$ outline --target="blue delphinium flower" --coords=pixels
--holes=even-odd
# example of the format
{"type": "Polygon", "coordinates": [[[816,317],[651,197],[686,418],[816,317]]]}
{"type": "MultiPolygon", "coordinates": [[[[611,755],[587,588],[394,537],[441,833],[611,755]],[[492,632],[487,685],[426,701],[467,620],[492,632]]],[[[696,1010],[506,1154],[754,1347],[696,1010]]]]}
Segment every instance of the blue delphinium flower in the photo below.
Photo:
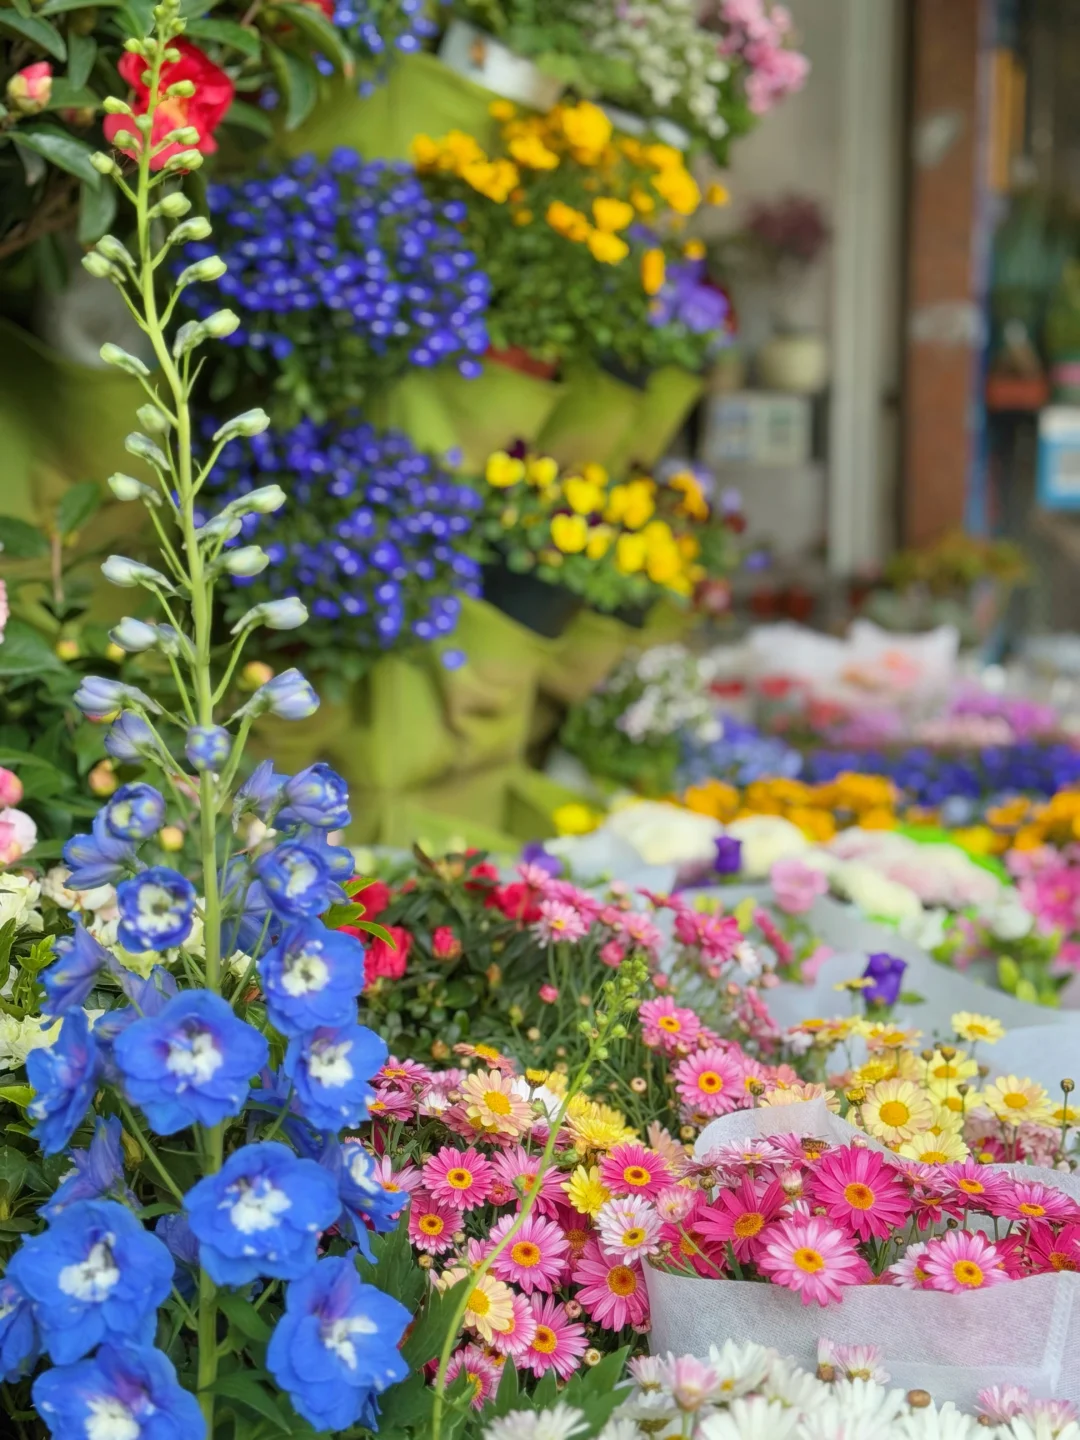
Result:
{"type": "Polygon", "coordinates": [[[284,805],[277,817],[278,828],[298,824],[309,825],[328,830],[343,829],[351,820],[348,805],[349,796],[347,782],[325,762],[317,762],[286,781],[283,793],[284,805]]]}
{"type": "Polygon", "coordinates": [[[0,1278],[0,1382],[14,1382],[34,1368],[40,1352],[40,1345],[36,1323],[33,1317],[32,1302],[10,1277],[0,1278]]]}
{"type": "Polygon", "coordinates": [[[275,676],[256,690],[249,701],[241,709],[239,714],[257,716],[268,713],[289,721],[298,721],[309,717],[318,709],[320,701],[314,689],[298,669],[290,668],[275,676]]]}
{"type": "Polygon", "coordinates": [[[224,726],[192,726],[185,736],[185,755],[196,771],[220,772],[228,760],[232,746],[232,738],[224,726]]]}
{"type": "Polygon", "coordinates": [[[136,687],[115,680],[93,676],[84,676],[73,698],[73,703],[89,718],[105,718],[122,709],[135,707],[152,714],[161,714],[161,706],[136,687]]]}
{"type": "Polygon", "coordinates": [[[364,1254],[370,1259],[371,1251],[368,1236],[369,1229],[381,1234],[393,1229],[409,1198],[403,1191],[388,1190],[379,1178],[374,1158],[359,1139],[347,1137],[340,1142],[332,1141],[340,1149],[340,1164],[337,1171],[339,1194],[351,1232],[364,1254]]]}
{"type": "Polygon", "coordinates": [[[91,835],[77,834],[71,837],[64,846],[63,856],[71,872],[64,883],[72,890],[86,890],[115,883],[138,868],[134,845],[113,835],[107,826],[105,811],[100,811],[93,821],[91,835]]]}
{"type": "Polygon", "coordinates": [[[356,1019],[356,999],[364,985],[364,951],[354,936],[330,930],[316,920],[301,922],[287,929],[280,942],[260,959],[258,967],[270,1022],[284,1035],[291,1038],[318,1028],[344,1026],[356,1019]]]}
{"type": "Polygon", "coordinates": [[[157,1309],[169,1293],[175,1264],[167,1249],[126,1207],[112,1200],[83,1200],[72,1204],[52,1220],[44,1233],[25,1239],[8,1263],[7,1276],[31,1299],[45,1350],[58,1365],[72,1363],[105,1341],[152,1343],[157,1309]]]}
{"type": "Polygon", "coordinates": [[[93,1358],[47,1370],[36,1378],[32,1390],[33,1401],[55,1440],[205,1440],[207,1430],[197,1398],[179,1384],[173,1365],[165,1354],[149,1345],[108,1345],[103,1345],[93,1358]]]}
{"type": "Polygon", "coordinates": [[[130,711],[124,711],[111,726],[105,738],[105,749],[111,757],[122,762],[131,763],[157,753],[157,744],[149,724],[140,716],[130,711]]]}
{"type": "Polygon", "coordinates": [[[117,888],[117,903],[121,916],[117,931],[118,942],[129,951],[139,953],[149,950],[164,950],[181,944],[190,935],[196,897],[194,887],[185,877],[169,867],[155,866],[141,872],[138,876],[120,883],[117,888]]]}
{"type": "Polygon", "coordinates": [[[195,990],[178,993],[156,1016],[135,1020],[116,1037],[112,1054],[129,1099],[141,1107],[156,1134],[170,1135],[192,1123],[212,1126],[240,1113],[250,1089],[250,1079],[268,1062],[269,1044],[257,1030],[235,1016],[229,1004],[208,990],[195,990]]]}
{"type": "Polygon", "coordinates": [[[108,801],[104,811],[106,824],[111,834],[121,840],[136,842],[147,840],[158,832],[165,820],[166,808],[164,798],[158,790],[149,784],[137,782],[121,786],[108,801]]]}
{"type": "Polygon", "coordinates": [[[269,903],[276,913],[284,917],[295,919],[319,915],[334,903],[340,903],[347,899],[344,891],[332,880],[325,860],[319,852],[302,844],[287,841],[278,845],[257,860],[254,868],[269,903]]]}
{"type": "Polygon", "coordinates": [[[58,1016],[82,1006],[95,984],[102,968],[112,968],[116,965],[111,955],[87,931],[81,921],[76,921],[74,933],[71,937],[61,937],[55,943],[57,959],[39,975],[47,993],[42,1008],[44,1014],[58,1016]]]}
{"type": "Polygon", "coordinates": [[[256,815],[265,822],[269,822],[280,805],[284,786],[288,777],[275,772],[272,761],[267,760],[260,763],[236,792],[233,811],[234,823],[245,815],[256,815]]]}
{"type": "Polygon", "coordinates": [[[198,1266],[198,1243],[183,1212],[174,1212],[160,1216],[155,1226],[155,1233],[163,1242],[177,1261],[192,1268],[198,1266]]]}
{"type": "Polygon", "coordinates": [[[338,1028],[322,1028],[291,1040],[284,1061],[284,1072],[294,1086],[300,1113],[315,1127],[322,1130],[337,1130],[355,1127],[368,1117],[368,1104],[375,1094],[368,1082],[386,1062],[388,1053],[385,1043],[372,1030],[354,1023],[338,1028]]]}
{"type": "Polygon", "coordinates": [[[88,1150],[74,1149],[69,1156],[75,1168],[67,1174],[41,1213],[50,1220],[77,1201],[107,1197],[119,1191],[135,1202],[124,1182],[121,1121],[117,1116],[98,1117],[88,1150]]]}
{"type": "Polygon", "coordinates": [[[87,1018],[82,1010],[76,1009],[65,1015],[58,1038],[49,1046],[32,1050],[26,1060],[27,1077],[35,1093],[27,1113],[36,1121],[32,1133],[46,1155],[62,1152],[90,1106],[101,1071],[101,1058],[87,1018]]]}
{"type": "Polygon", "coordinates": [[[294,1279],[306,1273],[315,1263],[318,1234],[336,1221],[341,1207],[334,1182],[327,1172],[312,1160],[299,1158],[285,1145],[272,1141],[246,1145],[232,1154],[218,1173],[204,1177],[184,1197],[190,1228],[200,1244],[200,1263],[218,1285],[240,1286],[262,1277],[294,1279]]]}
{"type": "Polygon", "coordinates": [[[288,1393],[297,1412],[318,1430],[337,1431],[351,1427],[366,1411],[371,1398],[406,1377],[409,1368],[397,1348],[412,1315],[401,1303],[361,1280],[352,1261],[345,1257],[329,1257],[319,1260],[310,1272],[288,1287],[285,1312],[274,1331],[267,1352],[267,1366],[279,1385],[288,1393]]]}

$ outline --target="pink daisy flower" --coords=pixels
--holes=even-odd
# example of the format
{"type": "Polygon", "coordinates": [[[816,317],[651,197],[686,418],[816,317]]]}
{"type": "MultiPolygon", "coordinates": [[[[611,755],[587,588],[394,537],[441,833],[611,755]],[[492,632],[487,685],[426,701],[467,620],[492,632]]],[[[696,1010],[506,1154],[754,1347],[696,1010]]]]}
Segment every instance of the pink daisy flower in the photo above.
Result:
{"type": "Polygon", "coordinates": [[[418,1101],[409,1091],[400,1089],[392,1085],[376,1086],[373,1100],[368,1101],[368,1111],[373,1118],[387,1120],[410,1120],[418,1111],[418,1101]]]}
{"type": "Polygon", "coordinates": [[[643,1195],[651,1198],[672,1181],[673,1177],[668,1166],[661,1156],[635,1142],[625,1142],[615,1146],[601,1162],[600,1179],[612,1195],[643,1195]]]}
{"type": "Polygon", "coordinates": [[[637,1265],[606,1258],[595,1240],[590,1240],[573,1271],[573,1280],[579,1287],[576,1298],[594,1321],[607,1329],[617,1331],[627,1324],[642,1325],[648,1316],[648,1301],[643,1274],[637,1265]]]}
{"type": "Polygon", "coordinates": [[[501,1332],[494,1332],[491,1345],[497,1354],[511,1358],[516,1362],[523,1359],[536,1334],[537,1322],[529,1299],[517,1292],[512,1293],[513,1315],[508,1329],[501,1332]]]}
{"type": "Polygon", "coordinates": [[[497,1389],[501,1376],[500,1367],[477,1345],[471,1344],[463,1347],[452,1355],[446,1371],[447,1387],[464,1371],[467,1377],[471,1391],[470,1406],[475,1410],[481,1410],[497,1389]]]}
{"type": "Polygon", "coordinates": [[[799,1216],[783,1222],[772,1229],[756,1261],[758,1268],[775,1282],[798,1293],[804,1306],[816,1301],[821,1306],[841,1300],[844,1286],[862,1283],[871,1278],[869,1267],[856,1250],[850,1237],[831,1225],[823,1216],[799,1216]]]}
{"type": "Polygon", "coordinates": [[[1003,1266],[997,1247],[980,1233],[954,1230],[930,1242],[920,1264],[928,1274],[927,1288],[954,1294],[964,1293],[1007,1281],[1009,1277],[1003,1266]]]}
{"type": "MultiPolygon", "coordinates": [[[[568,1242],[559,1227],[552,1221],[531,1213],[511,1243],[493,1262],[492,1271],[498,1278],[517,1285],[529,1296],[535,1289],[548,1293],[554,1290],[564,1278],[568,1262],[569,1250],[568,1242]]],[[[491,1231],[490,1239],[493,1247],[499,1243],[516,1222],[516,1216],[506,1215],[499,1220],[491,1231]]]]}
{"type": "Polygon", "coordinates": [[[622,915],[615,926],[635,948],[654,954],[658,953],[663,944],[663,936],[655,924],[643,912],[631,911],[622,915]]]}
{"type": "Polygon", "coordinates": [[[738,1062],[719,1048],[711,1047],[687,1057],[676,1065],[673,1072],[678,1096],[689,1112],[710,1117],[726,1114],[743,1102],[742,1072],[738,1062]]]}
{"type": "Polygon", "coordinates": [[[999,1201],[1004,1185],[1004,1178],[969,1156],[963,1161],[951,1163],[941,1169],[941,1177],[948,1188],[951,1197],[956,1199],[963,1207],[979,1210],[989,1209],[999,1201]]]}
{"type": "MultiPolygon", "coordinates": [[[[531,1155],[520,1145],[516,1145],[493,1157],[493,1167],[496,1178],[509,1187],[515,1200],[528,1191],[535,1182],[540,1166],[540,1155],[531,1155]],[[519,1183],[524,1186],[524,1190],[518,1189],[519,1183]]],[[[549,1168],[543,1175],[538,1196],[533,1206],[539,1213],[551,1216],[556,1214],[565,1197],[561,1188],[562,1176],[557,1169],[549,1168]]]]}
{"type": "Polygon", "coordinates": [[[1018,1385],[990,1386],[978,1392],[975,1403],[975,1409],[978,1415],[985,1418],[992,1425],[1006,1424],[1013,1418],[1023,1413],[1030,1404],[1030,1394],[1026,1388],[1018,1385]]]}
{"type": "Polygon", "coordinates": [[[669,1354],[666,1360],[660,1362],[663,1387],[670,1392],[679,1409],[683,1414],[696,1412],[723,1393],[721,1375],[715,1368],[703,1361],[689,1355],[677,1357],[669,1354]]]}
{"type": "Polygon", "coordinates": [[[896,1169],[885,1161],[879,1152],[852,1145],[836,1149],[821,1158],[809,1179],[808,1192],[813,1201],[825,1207],[830,1218],[849,1227],[859,1239],[884,1238],[896,1227],[906,1222],[910,1212],[911,1202],[908,1190],[896,1169]]]}
{"type": "Polygon", "coordinates": [[[408,1219],[408,1233],[410,1241],[416,1248],[430,1255],[442,1255],[454,1247],[453,1237],[461,1222],[459,1213],[440,1204],[425,1192],[415,1191],[411,1198],[408,1219]]]}
{"type": "Polygon", "coordinates": [[[561,902],[576,911],[590,922],[599,917],[606,907],[602,901],[567,880],[549,878],[547,883],[543,888],[543,894],[545,899],[561,902]]]}
{"type": "Polygon", "coordinates": [[[401,1060],[391,1056],[372,1081],[377,1085],[392,1085],[419,1094],[426,1092],[433,1084],[434,1074],[429,1068],[412,1059],[401,1060]]]}
{"type": "Polygon", "coordinates": [[[1069,1224],[1061,1227],[1056,1236],[1050,1225],[1035,1225],[1031,1227],[1026,1238],[1026,1254],[1032,1270],[1036,1273],[1068,1271],[1080,1272],[1080,1225],[1069,1224]]]}
{"type": "Polygon", "coordinates": [[[928,1248],[927,1242],[916,1242],[908,1246],[904,1254],[884,1273],[896,1287],[910,1290],[927,1288],[929,1274],[924,1265],[924,1261],[928,1248]]]}
{"type": "Polygon", "coordinates": [[[701,1031],[701,1021],[692,1009],[676,1005],[671,997],[665,996],[643,1002],[639,1008],[638,1017],[642,1027],[642,1038],[645,1045],[651,1048],[659,1048],[664,1054],[674,1054],[680,1044],[692,1049],[701,1031]]]}
{"type": "Polygon", "coordinates": [[[572,1322],[567,1314],[565,1306],[553,1298],[534,1295],[531,1302],[535,1331],[521,1359],[521,1369],[529,1368],[538,1379],[551,1369],[559,1379],[566,1380],[579,1366],[580,1358],[588,1347],[585,1328],[582,1324],[572,1322]]]}
{"type": "Polygon", "coordinates": [[[695,1222],[702,1236],[722,1246],[731,1243],[738,1259],[745,1260],[758,1254],[771,1233],[767,1227],[782,1214],[788,1199],[778,1181],[763,1183],[744,1176],[736,1187],[719,1189],[711,1205],[700,1213],[695,1222]]]}
{"type": "MultiPolygon", "coordinates": [[[[423,1182],[419,1168],[410,1162],[404,1165],[401,1170],[395,1172],[389,1157],[384,1155],[377,1160],[373,1177],[387,1193],[401,1193],[402,1209],[414,1191],[418,1190],[423,1182]]],[[[344,1154],[348,1156],[350,1142],[347,1138],[343,1145],[344,1154]]]]}
{"type": "Polygon", "coordinates": [[[451,1208],[465,1212],[485,1202],[490,1190],[493,1177],[491,1163],[475,1149],[458,1150],[450,1146],[443,1146],[436,1154],[427,1158],[423,1166],[423,1180],[434,1199],[451,1208]]]}
{"type": "Polygon", "coordinates": [[[712,1147],[694,1168],[705,1167],[741,1174],[746,1171],[751,1172],[785,1162],[787,1158],[783,1149],[771,1138],[755,1138],[742,1141],[733,1141],[712,1147]]]}
{"type": "Polygon", "coordinates": [[[1063,1192],[1038,1182],[1029,1182],[1010,1180],[1005,1183],[992,1206],[991,1213],[1003,1218],[1033,1222],[1058,1221],[1075,1222],[1080,1216],[1076,1203],[1063,1192]]]}
{"type": "Polygon", "coordinates": [[[574,942],[584,938],[588,931],[588,922],[571,906],[558,900],[544,899],[539,904],[540,917],[530,929],[542,945],[550,945],[562,942],[574,942]]]}
{"type": "Polygon", "coordinates": [[[599,1209],[596,1218],[600,1246],[607,1257],[632,1261],[657,1252],[659,1247],[660,1218],[654,1206],[644,1196],[629,1196],[606,1201],[599,1209]]]}

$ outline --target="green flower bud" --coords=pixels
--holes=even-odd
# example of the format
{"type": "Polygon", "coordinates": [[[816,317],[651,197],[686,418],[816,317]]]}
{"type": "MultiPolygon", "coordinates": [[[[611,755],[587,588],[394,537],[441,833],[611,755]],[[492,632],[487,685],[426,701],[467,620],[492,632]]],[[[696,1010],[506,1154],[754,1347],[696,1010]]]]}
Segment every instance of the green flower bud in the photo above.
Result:
{"type": "Polygon", "coordinates": [[[125,448],[130,454],[142,459],[163,473],[168,472],[168,460],[165,454],[149,437],[138,432],[133,432],[125,438],[125,448]]]}
{"type": "Polygon", "coordinates": [[[138,137],[130,131],[124,129],[117,132],[112,141],[116,147],[123,150],[138,150],[140,147],[140,141],[138,137]]]}
{"type": "Polygon", "coordinates": [[[152,129],[152,118],[147,113],[133,117],[133,121],[136,127],[142,136],[148,136],[152,129]]]}
{"type": "Polygon", "coordinates": [[[97,241],[95,248],[110,261],[121,264],[133,269],[135,262],[127,248],[113,235],[107,234],[97,241]]]}
{"type": "Polygon", "coordinates": [[[96,278],[103,279],[122,280],[124,275],[97,252],[93,251],[82,257],[82,264],[86,271],[96,278]]]}
{"type": "Polygon", "coordinates": [[[131,115],[131,107],[126,101],[114,96],[107,96],[102,102],[105,113],[112,115],[120,114],[131,115]]]}
{"type": "Polygon", "coordinates": [[[97,172],[105,176],[116,176],[120,174],[119,167],[113,158],[104,152],[96,152],[90,156],[90,163],[97,172]]]}
{"type": "Polygon", "coordinates": [[[213,435],[213,440],[217,442],[239,437],[249,438],[262,433],[269,427],[270,419],[266,412],[260,408],[254,408],[232,418],[223,424],[213,435]]]}
{"type": "Polygon", "coordinates": [[[189,171],[195,170],[201,167],[203,163],[203,156],[197,149],[185,149],[171,156],[165,163],[163,168],[166,172],[189,171]]]}
{"type": "MultiPolygon", "coordinates": [[[[122,370],[131,375],[145,377],[149,376],[150,372],[149,368],[137,357],[111,342],[107,342],[100,347],[99,353],[104,363],[122,370]]],[[[93,255],[84,258],[84,265],[93,255]]]]}
{"type": "Polygon", "coordinates": [[[144,41],[134,38],[130,38],[125,40],[123,48],[128,52],[133,54],[145,56],[146,52],[146,47],[144,41]]]}
{"type": "Polygon", "coordinates": [[[151,216],[161,215],[174,219],[179,219],[188,213],[191,208],[191,201],[180,191],[174,191],[161,199],[150,212],[151,216]]]}
{"type": "Polygon", "coordinates": [[[152,435],[167,435],[171,431],[172,423],[168,416],[156,405],[148,403],[138,408],[136,412],[139,422],[143,429],[152,435]]]}
{"type": "Polygon", "coordinates": [[[183,222],[174,229],[169,237],[169,245],[184,244],[205,239],[212,233],[212,227],[208,219],[201,216],[197,216],[183,222]]]}
{"type": "Polygon", "coordinates": [[[200,133],[196,127],[190,126],[184,126],[170,132],[163,138],[165,142],[179,144],[185,146],[197,146],[200,139],[200,133]]]}
{"type": "Polygon", "coordinates": [[[259,545],[250,545],[226,552],[224,559],[224,568],[231,575],[239,577],[252,577],[260,573],[269,563],[269,556],[259,545]]]}
{"type": "Polygon", "coordinates": [[[233,334],[240,324],[239,318],[233,311],[225,309],[214,313],[205,319],[202,324],[206,334],[212,338],[223,339],[233,334]]]}
{"type": "Polygon", "coordinates": [[[162,504],[162,497],[154,488],[121,472],[117,472],[110,476],[107,482],[111,491],[117,500],[125,502],[139,500],[159,506],[162,504]]]}
{"type": "Polygon", "coordinates": [[[165,91],[165,98],[190,98],[195,94],[196,90],[194,82],[190,80],[182,80],[170,84],[165,91]]]}
{"type": "Polygon", "coordinates": [[[176,283],[177,288],[183,288],[192,283],[212,283],[226,273],[228,267],[220,257],[215,255],[203,259],[185,268],[177,278],[176,283]]]}
{"type": "Polygon", "coordinates": [[[190,321],[183,324],[178,330],[173,342],[172,351],[174,358],[180,358],[207,338],[207,331],[205,326],[202,322],[190,321]]]}

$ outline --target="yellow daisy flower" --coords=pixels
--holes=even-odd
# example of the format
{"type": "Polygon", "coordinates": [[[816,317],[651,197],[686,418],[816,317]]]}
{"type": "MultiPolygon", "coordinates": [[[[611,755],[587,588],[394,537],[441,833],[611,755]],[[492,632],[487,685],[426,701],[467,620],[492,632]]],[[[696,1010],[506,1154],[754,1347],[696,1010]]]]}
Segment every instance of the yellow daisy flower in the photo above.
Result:
{"type": "Polygon", "coordinates": [[[971,1012],[962,1011],[954,1014],[951,1019],[952,1028],[956,1035],[970,1043],[981,1041],[992,1045],[1005,1036],[1005,1029],[996,1018],[971,1012]]]}
{"type": "Polygon", "coordinates": [[[569,1180],[564,1182],[562,1186],[567,1195],[571,1205],[579,1212],[594,1218],[603,1204],[610,1198],[610,1192],[600,1179],[599,1168],[595,1166],[587,1168],[583,1165],[578,1165],[569,1180]]]}
{"type": "Polygon", "coordinates": [[[969,1153],[968,1148],[958,1133],[952,1132],[936,1135],[927,1132],[901,1145],[898,1152],[903,1157],[929,1164],[943,1164],[966,1159],[969,1153]]]}
{"type": "Polygon", "coordinates": [[[863,1126],[870,1134],[892,1145],[904,1143],[929,1128],[933,1121],[933,1108],[927,1096],[910,1079],[885,1079],[871,1087],[861,1107],[863,1126]]]}
{"type": "Polygon", "coordinates": [[[982,1094],[982,1104],[991,1110],[994,1115],[1005,1123],[1015,1126],[1028,1122],[1045,1124],[1049,1122],[1051,1110],[1048,1093],[1044,1087],[1028,1078],[1020,1078],[1013,1074],[996,1079],[987,1085],[982,1094]]]}

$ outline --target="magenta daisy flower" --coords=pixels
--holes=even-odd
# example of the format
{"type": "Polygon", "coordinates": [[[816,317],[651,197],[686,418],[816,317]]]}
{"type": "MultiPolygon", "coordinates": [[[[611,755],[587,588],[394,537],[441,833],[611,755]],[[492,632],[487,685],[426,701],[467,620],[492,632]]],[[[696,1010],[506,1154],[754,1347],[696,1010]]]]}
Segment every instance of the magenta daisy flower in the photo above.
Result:
{"type": "Polygon", "coordinates": [[[950,1194],[964,1209],[989,1210],[997,1204],[1005,1185],[1005,1177],[997,1174],[975,1159],[970,1157],[962,1161],[951,1163],[941,1168],[941,1176],[950,1194]]]}
{"type": "MultiPolygon", "coordinates": [[[[400,1170],[395,1171],[388,1156],[382,1155],[375,1163],[374,1177],[387,1193],[401,1193],[403,1208],[409,1197],[422,1186],[422,1177],[419,1168],[410,1162],[405,1164],[400,1170]]],[[[350,1143],[347,1139],[346,1146],[350,1143]]]]}
{"type": "Polygon", "coordinates": [[[588,1347],[585,1326],[570,1320],[564,1305],[553,1298],[534,1295],[530,1301],[536,1328],[519,1365],[521,1369],[531,1369],[534,1376],[539,1378],[552,1369],[559,1379],[565,1380],[579,1367],[580,1359],[588,1347]]]}
{"type": "Polygon", "coordinates": [[[478,1345],[470,1344],[463,1347],[452,1355],[446,1371],[446,1381],[448,1387],[463,1371],[467,1377],[471,1408],[479,1411],[497,1390],[501,1375],[501,1369],[478,1345]]]}
{"type": "Polygon", "coordinates": [[[857,1251],[850,1237],[819,1215],[797,1216],[772,1228],[756,1261],[758,1268],[775,1282],[798,1293],[804,1306],[816,1301],[821,1306],[840,1300],[845,1286],[862,1283],[872,1277],[869,1267],[857,1251]]]}
{"type": "Polygon", "coordinates": [[[410,1120],[416,1115],[419,1102],[406,1090],[399,1089],[392,1085],[380,1085],[375,1087],[374,1098],[368,1102],[368,1110],[371,1117],[386,1120],[410,1120]]]}
{"type": "Polygon", "coordinates": [[[429,1068],[412,1059],[398,1059],[392,1055],[374,1078],[374,1083],[378,1085],[392,1085],[419,1095],[425,1093],[433,1084],[434,1074],[429,1068]]]}
{"type": "Polygon", "coordinates": [[[589,1241],[573,1272],[574,1283],[579,1286],[576,1298],[595,1322],[610,1330],[617,1331],[628,1323],[636,1326],[644,1323],[648,1315],[648,1301],[643,1274],[639,1266],[606,1257],[594,1239],[589,1241]]]}
{"type": "Polygon", "coordinates": [[[929,1242],[920,1263],[928,1277],[926,1288],[957,1294],[988,1287],[1009,1280],[997,1247],[980,1233],[955,1230],[929,1242]]]}
{"type": "Polygon", "coordinates": [[[1033,1222],[1060,1221],[1076,1222],[1080,1217],[1076,1202],[1063,1192],[1040,1183],[1015,1180],[1007,1180],[991,1206],[991,1214],[1004,1218],[1033,1222]]]}
{"type": "Polygon", "coordinates": [[[859,1239],[884,1238],[896,1227],[905,1223],[912,1209],[909,1191],[895,1168],[886,1162],[880,1153],[861,1146],[850,1145],[835,1149],[822,1157],[808,1180],[808,1194],[816,1204],[824,1206],[830,1219],[848,1226],[859,1239]]]}
{"type": "Polygon", "coordinates": [[[462,1220],[458,1212],[440,1204],[425,1192],[417,1191],[412,1194],[409,1208],[408,1231],[410,1241],[418,1249],[430,1255],[442,1255],[454,1247],[453,1237],[462,1220]]]}
{"type": "Polygon", "coordinates": [[[726,1114],[744,1102],[744,1088],[742,1084],[742,1068],[736,1059],[719,1047],[711,1047],[692,1054],[678,1063],[673,1070],[678,1097],[690,1113],[710,1117],[726,1114]]]}
{"type": "MultiPolygon", "coordinates": [[[[493,1262],[492,1271],[500,1279],[517,1285],[529,1296],[536,1290],[549,1293],[561,1284],[566,1274],[569,1255],[569,1245],[561,1229],[552,1221],[530,1213],[510,1244],[493,1262]]],[[[517,1216],[506,1215],[497,1222],[490,1234],[492,1246],[497,1245],[516,1222],[517,1216]]]]}
{"type": "MultiPolygon", "coordinates": [[[[510,1188],[512,1198],[517,1199],[529,1190],[535,1181],[540,1167],[540,1155],[531,1155],[520,1145],[515,1145],[495,1156],[492,1162],[496,1179],[510,1188]]],[[[556,1168],[550,1168],[544,1172],[535,1206],[539,1213],[551,1216],[557,1214],[564,1199],[561,1174],[556,1168]]]]}
{"type": "Polygon", "coordinates": [[[540,917],[531,928],[538,941],[545,946],[562,942],[575,942],[585,937],[590,923],[572,906],[556,899],[543,899],[538,906],[540,917]]]}
{"type": "Polygon", "coordinates": [[[668,1166],[661,1156],[635,1142],[624,1142],[615,1146],[601,1162],[600,1179],[612,1195],[643,1195],[651,1198],[672,1182],[673,1177],[668,1166]]]}
{"type": "Polygon", "coordinates": [[[761,1249],[769,1234],[767,1227],[781,1215],[787,1203],[787,1196],[778,1182],[757,1182],[745,1175],[736,1187],[719,1189],[710,1206],[699,1213],[695,1220],[696,1229],[708,1240],[723,1245],[731,1243],[738,1260],[753,1258],[761,1249]]]}
{"type": "Polygon", "coordinates": [[[524,1361],[528,1348],[535,1337],[537,1324],[532,1305],[527,1297],[517,1292],[512,1292],[513,1314],[508,1328],[504,1331],[493,1333],[491,1347],[498,1355],[511,1358],[515,1363],[524,1361]]]}
{"type": "Polygon", "coordinates": [[[487,1198],[493,1179],[491,1163],[475,1149],[458,1150],[450,1146],[443,1146],[436,1154],[427,1158],[423,1166],[424,1185],[434,1198],[442,1204],[460,1211],[466,1211],[483,1203],[487,1198]]]}
{"type": "Polygon", "coordinates": [[[642,1027],[642,1038],[645,1045],[651,1048],[659,1048],[664,1054],[674,1054],[679,1044],[692,1049],[701,1031],[701,1021],[693,1010],[677,1005],[671,997],[665,996],[643,1002],[638,1009],[638,1017],[642,1027]]]}

